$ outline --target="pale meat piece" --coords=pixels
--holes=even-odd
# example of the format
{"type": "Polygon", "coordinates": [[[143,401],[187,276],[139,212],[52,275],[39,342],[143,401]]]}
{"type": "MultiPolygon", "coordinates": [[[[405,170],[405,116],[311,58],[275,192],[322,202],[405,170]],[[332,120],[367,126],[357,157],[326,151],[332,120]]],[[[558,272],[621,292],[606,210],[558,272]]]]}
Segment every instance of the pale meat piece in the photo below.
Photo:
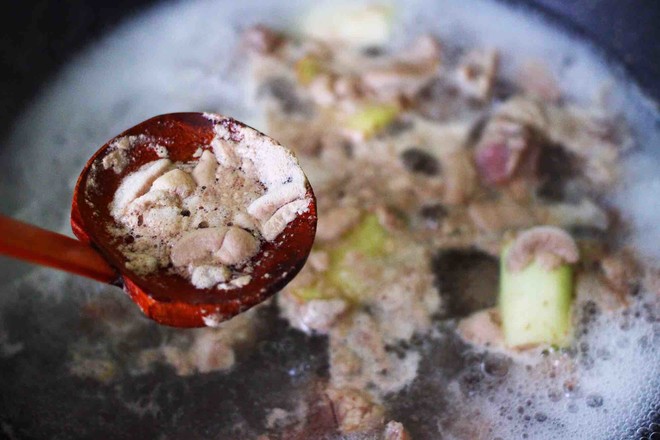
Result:
{"type": "Polygon", "coordinates": [[[266,240],[271,241],[275,239],[296,216],[304,212],[308,209],[309,203],[309,199],[300,199],[286,204],[278,209],[261,227],[261,233],[266,240]]]}
{"type": "Polygon", "coordinates": [[[128,205],[125,211],[124,223],[137,233],[147,230],[157,231],[164,236],[173,237],[177,235],[181,229],[188,226],[189,220],[180,215],[180,201],[178,196],[171,192],[155,190],[150,191],[134,200],[128,205]]]}
{"type": "Polygon", "coordinates": [[[412,440],[411,436],[408,433],[400,422],[390,421],[385,427],[383,435],[383,440],[412,440]]]}
{"type": "Polygon", "coordinates": [[[275,188],[267,192],[249,205],[247,212],[261,222],[266,222],[274,215],[276,211],[285,205],[302,197],[305,195],[305,188],[294,185],[282,185],[278,188],[275,188]]]}
{"type": "Polygon", "coordinates": [[[542,223],[568,228],[578,226],[592,227],[603,231],[607,230],[610,223],[609,217],[606,211],[591,200],[585,198],[576,203],[554,203],[543,206],[539,211],[542,223]]]}
{"type": "Polygon", "coordinates": [[[460,61],[455,75],[456,81],[460,89],[465,95],[478,100],[486,100],[490,98],[497,72],[499,59],[499,55],[497,51],[493,50],[471,50],[460,61]]]}
{"type": "Polygon", "coordinates": [[[210,186],[214,183],[216,171],[218,164],[214,155],[209,150],[204,150],[200,158],[198,163],[192,171],[192,177],[198,186],[210,186]]]}
{"type": "Polygon", "coordinates": [[[193,193],[196,187],[196,184],[192,177],[186,172],[179,169],[176,169],[169,171],[156,179],[151,186],[151,190],[172,192],[182,198],[187,197],[193,193]]]}
{"type": "Polygon", "coordinates": [[[394,98],[400,96],[412,97],[420,91],[436,73],[440,63],[440,45],[432,36],[424,36],[417,39],[400,55],[388,60],[383,64],[368,68],[361,76],[362,82],[372,94],[386,98],[394,98]]]}
{"type": "Polygon", "coordinates": [[[185,267],[190,264],[212,260],[215,253],[219,251],[222,245],[228,229],[227,228],[208,228],[191,231],[182,236],[172,247],[171,256],[172,263],[178,267],[185,267]]]}
{"type": "Polygon", "coordinates": [[[638,261],[634,253],[631,249],[626,248],[618,252],[607,255],[600,260],[600,265],[605,281],[620,298],[623,303],[626,303],[639,287],[639,283],[642,277],[642,272],[638,261]]]}
{"type": "Polygon", "coordinates": [[[357,223],[360,217],[360,210],[351,206],[338,206],[324,213],[324,215],[319,216],[317,228],[316,238],[321,241],[331,241],[339,238],[357,223]]]}
{"type": "Polygon", "coordinates": [[[450,205],[458,205],[467,203],[477,189],[478,185],[477,174],[471,156],[467,150],[458,150],[447,154],[442,158],[443,168],[446,170],[445,175],[445,185],[443,198],[445,202],[450,205]]]}
{"type": "Polygon", "coordinates": [[[514,272],[522,270],[534,261],[538,262],[544,269],[551,271],[564,264],[569,264],[576,263],[579,259],[579,250],[576,243],[570,235],[560,228],[549,226],[538,226],[527,230],[518,235],[511,246],[505,263],[508,269],[514,272]]]}
{"type": "Polygon", "coordinates": [[[346,433],[365,431],[369,431],[382,425],[384,421],[384,408],[378,404],[373,402],[367,394],[359,390],[347,388],[329,388],[326,393],[333,405],[335,415],[341,432],[346,433]]]}
{"type": "Polygon", "coordinates": [[[629,297],[616,290],[610,284],[602,274],[586,271],[576,273],[576,282],[577,302],[592,301],[599,306],[600,309],[608,312],[612,312],[628,306],[630,299],[629,297]]]}
{"type": "Polygon", "coordinates": [[[110,206],[111,214],[114,217],[122,216],[126,208],[131,202],[148,191],[155,180],[171,168],[172,162],[168,159],[161,159],[144,165],[139,169],[125,178],[120,185],[115,194],[112,202],[110,206]]]}
{"type": "Polygon", "coordinates": [[[239,315],[230,320],[222,322],[215,328],[190,329],[189,331],[175,335],[172,339],[152,353],[148,361],[152,362],[161,360],[173,367],[178,375],[187,376],[198,373],[209,373],[217,371],[225,371],[231,369],[236,362],[235,349],[239,346],[252,343],[255,336],[255,327],[254,312],[250,311],[239,315]]]}
{"type": "Polygon", "coordinates": [[[499,313],[495,307],[477,312],[461,320],[458,325],[457,330],[458,334],[466,341],[479,347],[490,348],[504,348],[504,336],[502,332],[499,313]]]}
{"type": "Polygon", "coordinates": [[[471,203],[468,209],[468,214],[471,220],[480,231],[488,233],[496,233],[511,229],[519,229],[529,227],[535,223],[535,219],[532,212],[526,207],[512,201],[503,200],[501,201],[492,201],[471,203]]]}
{"type": "Polygon", "coordinates": [[[256,254],[259,248],[259,242],[251,233],[238,227],[232,226],[226,232],[220,248],[215,254],[221,263],[228,265],[236,265],[244,262],[256,254]]]}
{"type": "Polygon", "coordinates": [[[349,307],[348,303],[341,299],[337,298],[335,299],[313,299],[308,301],[300,302],[294,300],[287,303],[286,307],[294,307],[294,309],[285,312],[291,321],[292,325],[308,332],[312,331],[321,334],[327,334],[330,329],[340,317],[349,307]]]}

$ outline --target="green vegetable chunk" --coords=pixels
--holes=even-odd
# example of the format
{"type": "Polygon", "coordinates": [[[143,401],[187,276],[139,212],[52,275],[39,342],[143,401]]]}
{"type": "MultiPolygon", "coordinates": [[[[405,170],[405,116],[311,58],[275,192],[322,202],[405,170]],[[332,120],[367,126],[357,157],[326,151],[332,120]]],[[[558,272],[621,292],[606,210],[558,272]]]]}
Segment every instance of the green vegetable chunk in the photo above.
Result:
{"type": "Polygon", "coordinates": [[[376,215],[368,215],[342,239],[341,244],[330,252],[330,267],[326,274],[328,281],[339,290],[348,299],[358,301],[365,287],[365,276],[360,274],[368,271],[370,266],[379,264],[379,259],[386,251],[388,233],[381,225],[376,215]]]}
{"type": "Polygon", "coordinates": [[[350,116],[347,122],[347,128],[357,134],[362,138],[366,139],[373,136],[382,130],[394,121],[400,111],[397,105],[390,104],[380,104],[376,105],[370,105],[350,116]]]}
{"type": "Polygon", "coordinates": [[[339,297],[352,302],[359,302],[364,291],[367,287],[364,273],[369,271],[372,267],[382,264],[381,258],[387,254],[389,240],[387,231],[383,228],[375,215],[369,214],[363,218],[361,222],[345,235],[336,246],[326,250],[329,254],[330,263],[328,268],[321,279],[311,285],[294,289],[293,293],[302,301],[309,301],[315,299],[327,299],[339,297]]]}
{"type": "Polygon", "coordinates": [[[375,257],[384,253],[385,251],[388,234],[386,230],[382,227],[378,219],[375,215],[368,215],[343,238],[340,246],[336,249],[335,253],[344,253],[348,251],[356,251],[364,254],[370,257],[375,257]]]}
{"type": "Polygon", "coordinates": [[[308,85],[322,72],[322,68],[318,60],[314,57],[310,55],[307,55],[296,62],[295,66],[296,74],[298,81],[304,86],[308,85]]]}
{"type": "Polygon", "coordinates": [[[510,270],[507,265],[508,258],[511,248],[510,244],[503,250],[500,266],[500,283],[499,306],[506,345],[513,348],[522,348],[540,344],[548,344],[561,347],[570,344],[571,303],[573,295],[573,270],[570,264],[564,263],[553,269],[549,270],[535,259],[522,269],[517,271],[510,270]]]}

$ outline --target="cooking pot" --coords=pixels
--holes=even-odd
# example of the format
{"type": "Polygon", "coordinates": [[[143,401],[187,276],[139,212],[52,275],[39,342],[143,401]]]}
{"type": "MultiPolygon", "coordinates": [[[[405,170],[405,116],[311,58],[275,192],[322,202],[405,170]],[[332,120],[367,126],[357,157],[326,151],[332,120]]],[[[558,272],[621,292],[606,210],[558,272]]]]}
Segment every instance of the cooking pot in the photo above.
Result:
{"type": "MultiPolygon", "coordinates": [[[[97,321],[110,318],[111,325],[123,326],[123,316],[137,320],[140,314],[111,287],[104,287],[0,259],[1,292],[9,292],[0,304],[0,433],[9,438],[256,438],[271,408],[290,406],[292,399],[303,401],[315,398],[318,382],[328,375],[327,339],[301,334],[280,318],[274,304],[258,309],[261,324],[254,330],[256,343],[236,354],[238,367],[226,373],[179,376],[169,367],[157,363],[146,375],[139,372],[132,357],[143,346],[152,346],[177,335],[152,324],[111,331],[97,321]],[[76,346],[84,353],[98,349],[100,361],[82,367],[102,373],[94,377],[70,374],[76,346]],[[87,300],[105,295],[113,299],[101,303],[101,313],[87,300]],[[113,364],[103,364],[103,356],[113,357],[113,364]],[[57,293],[48,288],[57,285],[57,293]]],[[[58,1],[14,2],[5,7],[0,41],[3,91],[0,97],[0,136],[8,134],[30,102],[45,90],[45,84],[91,42],[97,41],[128,16],[138,14],[156,2],[149,0],[58,1]]],[[[595,43],[596,49],[617,66],[622,66],[651,100],[651,108],[660,100],[660,47],[657,43],[659,37],[660,5],[638,0],[623,2],[612,0],[562,2],[558,0],[510,1],[506,4],[539,14],[564,32],[595,43]]],[[[30,209],[35,188],[25,189],[29,184],[24,171],[17,173],[13,153],[5,142],[0,147],[0,208],[4,214],[14,215],[54,229],[65,229],[65,206],[45,204],[34,211],[30,209]],[[40,216],[48,210],[52,215],[40,216]]],[[[660,436],[660,407],[651,403],[637,407],[624,431],[633,438],[660,436]]],[[[426,438],[425,424],[400,406],[397,415],[417,438],[426,438]]],[[[50,157],[33,158],[52,162],[52,180],[74,178],[57,172],[66,166],[58,162],[58,150],[50,157]]],[[[461,345],[450,345],[433,356],[460,357],[461,345]]],[[[112,133],[99,132],[90,125],[89,138],[102,138],[112,133]]],[[[65,191],[54,188],[53,200],[66,200],[65,191]]],[[[80,160],[85,151],[63,159],[80,160]]],[[[108,110],[119,119],[122,108],[108,110]]],[[[176,8],[184,3],[172,2],[167,7],[176,8]]],[[[88,149],[103,144],[91,142],[88,149]]],[[[309,438],[321,438],[318,432],[309,438]]],[[[61,108],[63,115],[71,109],[61,108]]]]}

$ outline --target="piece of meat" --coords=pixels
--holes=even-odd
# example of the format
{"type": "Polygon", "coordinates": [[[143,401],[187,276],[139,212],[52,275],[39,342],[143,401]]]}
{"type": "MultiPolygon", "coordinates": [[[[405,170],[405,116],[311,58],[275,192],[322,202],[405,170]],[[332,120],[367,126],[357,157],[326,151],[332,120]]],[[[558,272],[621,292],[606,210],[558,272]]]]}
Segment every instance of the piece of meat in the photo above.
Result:
{"type": "Polygon", "coordinates": [[[259,248],[259,242],[251,233],[238,227],[232,226],[227,230],[221,247],[216,253],[217,258],[224,264],[229,265],[236,265],[244,262],[256,254],[259,248]]]}
{"type": "Polygon", "coordinates": [[[460,149],[445,155],[442,159],[443,168],[445,177],[444,202],[450,205],[458,205],[467,203],[478,187],[477,174],[470,153],[466,150],[460,149]]]}
{"type": "Polygon", "coordinates": [[[499,58],[498,52],[494,50],[470,50],[460,61],[455,76],[456,82],[462,92],[469,97],[482,101],[488,100],[492,94],[493,87],[498,68],[499,58]]]}
{"type": "Polygon", "coordinates": [[[201,373],[208,373],[214,371],[222,370],[230,368],[234,363],[234,351],[230,344],[223,338],[212,331],[208,331],[202,333],[199,337],[195,338],[192,351],[194,368],[201,373]]]}
{"type": "Polygon", "coordinates": [[[600,265],[605,281],[620,298],[622,302],[627,303],[629,297],[636,292],[639,286],[639,282],[642,276],[639,264],[631,249],[624,249],[620,251],[603,257],[600,261],[600,265]]]}
{"type": "Polygon", "coordinates": [[[508,183],[517,175],[524,174],[532,176],[536,175],[539,152],[539,147],[533,141],[531,131],[520,123],[497,117],[492,119],[486,124],[481,137],[475,148],[475,161],[481,180],[488,185],[498,185],[508,183]]]}
{"type": "Polygon", "coordinates": [[[412,97],[422,89],[436,73],[440,62],[440,46],[434,38],[427,35],[418,38],[400,55],[391,59],[385,64],[369,68],[362,74],[361,79],[365,87],[374,95],[389,99],[401,96],[412,97]]]}
{"type": "Polygon", "coordinates": [[[627,307],[630,299],[614,289],[608,282],[603,274],[591,271],[578,271],[576,274],[576,285],[575,290],[577,294],[576,302],[593,301],[601,310],[609,312],[621,309],[623,307],[627,307]]]}
{"type": "Polygon", "coordinates": [[[565,228],[583,227],[592,228],[603,231],[607,230],[610,222],[609,218],[606,212],[592,201],[586,198],[577,203],[556,203],[544,206],[542,211],[543,223],[550,224],[565,228]]]}
{"type": "Polygon", "coordinates": [[[348,304],[342,299],[337,298],[335,299],[315,299],[302,303],[298,310],[298,319],[302,327],[316,332],[322,334],[326,334],[339,317],[348,309],[348,304]]]}
{"type": "Polygon", "coordinates": [[[559,228],[551,226],[538,226],[527,230],[518,235],[511,246],[505,263],[508,269],[512,271],[518,271],[522,270],[535,260],[545,269],[549,271],[553,270],[563,264],[570,263],[576,263],[579,259],[579,250],[571,235],[559,228]]]}
{"type": "Polygon", "coordinates": [[[339,238],[352,227],[356,225],[360,218],[360,210],[351,206],[339,206],[325,212],[320,212],[317,225],[316,238],[320,241],[331,241],[339,238]]]}
{"type": "Polygon", "coordinates": [[[496,308],[489,308],[475,313],[461,320],[458,325],[457,330],[458,334],[466,341],[477,346],[481,347],[500,348],[504,347],[504,339],[502,331],[499,313],[496,308]]]}
{"type": "Polygon", "coordinates": [[[406,227],[405,215],[396,209],[389,206],[380,205],[375,208],[375,213],[379,221],[380,225],[390,232],[394,232],[402,230],[406,227]]]}
{"type": "Polygon", "coordinates": [[[508,229],[517,229],[532,226],[535,222],[534,216],[529,209],[510,200],[499,200],[494,201],[489,201],[473,203],[468,207],[468,215],[477,228],[482,232],[495,233],[501,232],[508,229]]]}
{"type": "Polygon", "coordinates": [[[393,421],[389,421],[385,427],[383,434],[382,440],[412,440],[410,436],[405,429],[403,425],[399,422],[393,421]]]}
{"type": "Polygon", "coordinates": [[[195,230],[186,233],[172,246],[171,255],[171,260],[175,267],[185,267],[191,264],[204,262],[212,259],[213,255],[221,249],[227,230],[224,226],[217,228],[207,228],[195,230]]]}
{"type": "Polygon", "coordinates": [[[346,110],[350,112],[354,109],[357,101],[363,97],[364,93],[364,87],[359,77],[351,73],[341,73],[326,71],[317,72],[309,82],[307,89],[309,95],[315,103],[321,106],[326,107],[332,106],[346,110]]]}
{"type": "Polygon", "coordinates": [[[286,227],[289,223],[295,219],[298,214],[307,210],[310,201],[307,199],[300,199],[286,204],[277,210],[261,227],[261,232],[264,238],[268,241],[274,240],[286,227]]]}
{"type": "Polygon", "coordinates": [[[316,104],[326,107],[332,105],[337,101],[335,93],[335,88],[336,76],[326,73],[320,73],[311,80],[308,89],[309,95],[316,104]]]}
{"type": "Polygon", "coordinates": [[[278,187],[270,189],[263,195],[251,203],[247,209],[248,213],[261,222],[265,222],[269,220],[278,209],[291,202],[304,196],[305,192],[305,188],[298,185],[286,184],[278,187]]]}
{"type": "Polygon", "coordinates": [[[497,109],[494,117],[510,121],[517,123],[541,133],[547,134],[548,128],[551,126],[548,114],[548,107],[538,100],[529,97],[516,95],[500,105],[497,109]]]}
{"type": "Polygon", "coordinates": [[[158,190],[170,192],[175,194],[182,198],[185,198],[191,195],[196,189],[196,184],[191,175],[184,171],[179,169],[175,169],[165,173],[154,181],[151,186],[151,190],[158,190]]]}
{"type": "Polygon", "coordinates": [[[355,389],[341,388],[329,388],[326,393],[333,405],[335,415],[342,433],[347,433],[364,431],[368,431],[380,426],[384,423],[384,408],[372,401],[370,397],[364,392],[355,389]]]}
{"type": "Polygon", "coordinates": [[[123,215],[126,208],[132,201],[144,194],[148,191],[155,180],[169,170],[172,166],[172,162],[168,159],[162,159],[147,163],[134,172],[125,177],[115,193],[113,200],[110,206],[111,215],[116,219],[123,215]]]}
{"type": "Polygon", "coordinates": [[[262,54],[268,54],[274,52],[285,40],[283,35],[264,25],[258,24],[247,29],[243,35],[243,39],[248,48],[262,54]]]}
{"type": "Polygon", "coordinates": [[[218,164],[214,154],[208,150],[204,150],[197,164],[192,172],[192,176],[195,182],[198,186],[211,186],[215,180],[215,175],[218,164]]]}

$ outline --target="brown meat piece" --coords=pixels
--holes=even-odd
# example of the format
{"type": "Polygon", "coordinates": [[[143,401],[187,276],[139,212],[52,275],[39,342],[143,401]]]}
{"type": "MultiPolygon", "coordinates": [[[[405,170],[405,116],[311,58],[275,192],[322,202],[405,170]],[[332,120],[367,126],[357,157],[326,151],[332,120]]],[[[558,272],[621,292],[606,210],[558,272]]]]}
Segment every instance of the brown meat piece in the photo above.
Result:
{"type": "Polygon", "coordinates": [[[243,37],[247,47],[261,54],[266,54],[274,52],[284,41],[284,37],[279,33],[263,25],[259,24],[248,28],[243,35],[243,37]]]}
{"type": "Polygon", "coordinates": [[[464,204],[469,200],[476,190],[478,185],[477,176],[472,159],[468,151],[464,150],[457,150],[442,158],[443,168],[445,171],[445,179],[444,200],[446,204],[453,205],[464,204]]]}
{"type": "Polygon", "coordinates": [[[483,182],[489,185],[498,185],[507,183],[519,175],[536,176],[538,160],[540,150],[529,128],[520,123],[501,118],[494,118],[487,124],[480,140],[475,148],[475,163],[480,176],[483,182]]]}

